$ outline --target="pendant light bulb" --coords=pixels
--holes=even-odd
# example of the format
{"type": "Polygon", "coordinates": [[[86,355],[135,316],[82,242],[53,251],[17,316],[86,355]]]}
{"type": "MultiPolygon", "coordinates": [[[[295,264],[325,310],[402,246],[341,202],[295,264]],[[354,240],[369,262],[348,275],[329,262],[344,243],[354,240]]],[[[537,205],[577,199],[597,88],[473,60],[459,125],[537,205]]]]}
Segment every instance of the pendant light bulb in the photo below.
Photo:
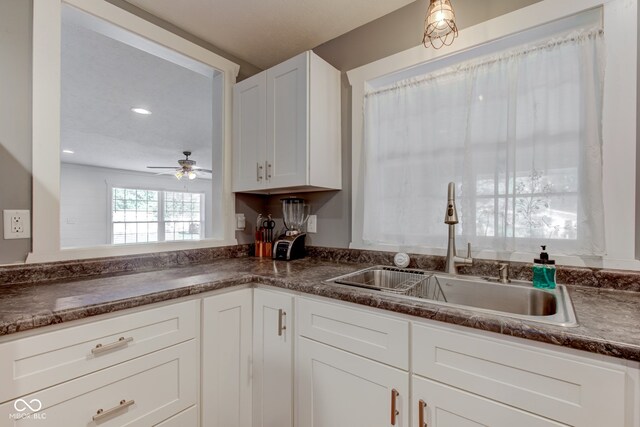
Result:
{"type": "Polygon", "coordinates": [[[455,21],[455,15],[450,0],[430,0],[430,3],[425,20],[425,26],[423,40],[423,45],[426,47],[432,46],[437,50],[443,46],[448,46],[452,44],[454,40],[458,35],[458,30],[455,21]]]}

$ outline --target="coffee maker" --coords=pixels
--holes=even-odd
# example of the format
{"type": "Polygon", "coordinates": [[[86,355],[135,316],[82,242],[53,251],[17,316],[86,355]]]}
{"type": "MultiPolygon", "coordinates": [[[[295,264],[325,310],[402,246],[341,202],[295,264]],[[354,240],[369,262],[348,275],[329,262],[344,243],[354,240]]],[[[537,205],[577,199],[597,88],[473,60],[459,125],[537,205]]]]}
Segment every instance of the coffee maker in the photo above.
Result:
{"type": "Polygon", "coordinates": [[[310,207],[303,199],[296,197],[281,198],[284,223],[286,230],[276,241],[273,248],[273,259],[284,260],[291,260],[301,258],[305,256],[305,241],[306,233],[303,232],[303,227],[309,216],[310,207]]]}

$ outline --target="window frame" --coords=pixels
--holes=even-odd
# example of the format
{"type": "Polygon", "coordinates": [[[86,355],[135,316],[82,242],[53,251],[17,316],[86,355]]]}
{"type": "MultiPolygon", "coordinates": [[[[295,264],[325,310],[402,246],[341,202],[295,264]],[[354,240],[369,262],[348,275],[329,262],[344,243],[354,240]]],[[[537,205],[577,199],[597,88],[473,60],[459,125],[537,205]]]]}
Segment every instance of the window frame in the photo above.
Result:
{"type": "Polygon", "coordinates": [[[175,34],[103,0],[34,0],[33,11],[33,61],[32,164],[33,184],[32,249],[27,258],[26,263],[103,257],[222,246],[237,244],[234,225],[235,197],[231,190],[231,175],[232,87],[239,71],[239,65],[175,34]],[[61,26],[63,5],[71,6],[220,71],[217,82],[220,97],[221,117],[214,119],[214,126],[222,130],[220,134],[221,154],[219,167],[214,166],[214,177],[220,184],[213,189],[212,198],[214,216],[221,219],[213,233],[214,237],[195,241],[178,241],[128,245],[104,245],[79,249],[72,248],[66,249],[61,248],[60,224],[60,156],[61,26]]]}
{"type": "MultiPolygon", "coordinates": [[[[460,31],[459,37],[453,45],[439,50],[425,49],[421,45],[346,72],[352,95],[351,130],[352,169],[351,214],[351,249],[398,251],[444,256],[447,250],[438,248],[392,245],[371,245],[362,240],[362,228],[364,217],[364,158],[363,154],[364,106],[364,95],[368,89],[383,86],[415,74],[417,69],[436,69],[451,63],[471,58],[504,43],[509,39],[528,41],[522,37],[524,32],[538,32],[540,37],[544,36],[544,27],[556,25],[561,20],[590,10],[601,9],[605,43],[606,68],[604,88],[602,135],[603,143],[603,190],[604,194],[606,255],[602,257],[585,257],[557,256],[557,261],[564,265],[640,270],[640,262],[636,260],[636,139],[636,96],[628,96],[637,90],[637,39],[627,34],[636,34],[638,5],[622,0],[566,0],[560,3],[553,0],[545,0],[460,31]]],[[[494,260],[507,260],[530,263],[537,254],[520,252],[501,252],[485,250],[472,253],[475,258],[494,260]]],[[[447,196],[443,189],[443,200],[447,196]]]]}

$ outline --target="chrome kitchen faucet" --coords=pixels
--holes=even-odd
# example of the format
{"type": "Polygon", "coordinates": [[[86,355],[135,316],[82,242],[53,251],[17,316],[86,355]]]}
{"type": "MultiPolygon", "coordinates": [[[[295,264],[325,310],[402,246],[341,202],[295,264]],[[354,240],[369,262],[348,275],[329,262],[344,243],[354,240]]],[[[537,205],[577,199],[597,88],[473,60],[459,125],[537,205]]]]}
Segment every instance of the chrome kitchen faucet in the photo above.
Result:
{"type": "Polygon", "coordinates": [[[449,225],[448,234],[448,243],[446,259],[445,272],[448,274],[457,275],[457,267],[461,265],[473,265],[473,260],[471,256],[471,245],[469,242],[468,245],[467,257],[464,258],[457,256],[455,244],[455,225],[459,222],[455,202],[455,183],[451,181],[448,185],[448,197],[447,208],[444,223],[449,225]]]}

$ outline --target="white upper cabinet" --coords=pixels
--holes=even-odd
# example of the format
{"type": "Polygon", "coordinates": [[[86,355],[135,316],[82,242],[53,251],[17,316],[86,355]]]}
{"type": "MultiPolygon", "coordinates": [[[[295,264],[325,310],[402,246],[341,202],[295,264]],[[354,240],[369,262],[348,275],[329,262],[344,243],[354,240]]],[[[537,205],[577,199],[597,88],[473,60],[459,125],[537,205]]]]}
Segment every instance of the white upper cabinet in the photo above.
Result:
{"type": "Polygon", "coordinates": [[[308,51],[236,84],[234,88],[233,181],[233,192],[282,193],[293,191],[341,190],[340,72],[312,52],[308,51]]]}
{"type": "Polygon", "coordinates": [[[234,176],[233,181],[234,189],[243,189],[256,188],[265,184],[265,172],[266,146],[265,142],[266,130],[266,87],[266,73],[264,72],[234,85],[233,130],[233,166],[234,176]]]}

